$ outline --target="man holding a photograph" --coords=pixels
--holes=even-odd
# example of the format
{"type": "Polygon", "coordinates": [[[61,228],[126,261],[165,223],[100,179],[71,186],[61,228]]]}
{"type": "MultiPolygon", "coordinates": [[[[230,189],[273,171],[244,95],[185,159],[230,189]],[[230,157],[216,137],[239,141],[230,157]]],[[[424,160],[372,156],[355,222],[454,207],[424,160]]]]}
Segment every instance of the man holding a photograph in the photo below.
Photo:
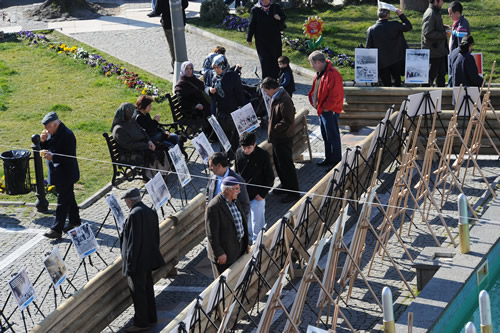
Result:
{"type": "Polygon", "coordinates": [[[128,190],[122,198],[130,210],[130,214],[125,223],[123,232],[121,236],[122,274],[126,277],[133,302],[135,311],[134,320],[134,325],[124,330],[127,332],[137,332],[147,330],[153,325],[157,323],[157,317],[152,275],[152,271],[157,269],[165,264],[159,248],[159,226],[158,217],[155,211],[145,205],[142,201],[139,189],[134,188],[128,190]]]}

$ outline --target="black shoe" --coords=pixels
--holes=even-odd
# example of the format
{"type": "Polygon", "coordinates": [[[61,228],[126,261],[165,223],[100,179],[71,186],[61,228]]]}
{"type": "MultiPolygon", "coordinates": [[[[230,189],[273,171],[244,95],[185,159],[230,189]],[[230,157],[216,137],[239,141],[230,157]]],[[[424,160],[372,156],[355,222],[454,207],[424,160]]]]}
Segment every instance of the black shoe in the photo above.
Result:
{"type": "Polygon", "coordinates": [[[326,160],[323,161],[315,164],[318,164],[316,165],[321,167],[326,166],[332,166],[333,164],[333,163],[326,160]]]}
{"type": "Polygon", "coordinates": [[[152,11],[146,15],[149,17],[155,17],[160,16],[160,14],[154,11],[152,11]]]}
{"type": "Polygon", "coordinates": [[[69,231],[79,226],[79,225],[72,224],[68,224],[67,226],[63,228],[63,232],[68,233],[68,231],[69,231]]]}
{"type": "Polygon", "coordinates": [[[282,203],[288,203],[296,201],[300,198],[300,195],[290,194],[288,194],[279,201],[282,203]]]}
{"type": "Polygon", "coordinates": [[[51,230],[47,232],[42,235],[46,237],[46,238],[53,239],[61,239],[62,235],[61,233],[54,230],[51,230]]]}

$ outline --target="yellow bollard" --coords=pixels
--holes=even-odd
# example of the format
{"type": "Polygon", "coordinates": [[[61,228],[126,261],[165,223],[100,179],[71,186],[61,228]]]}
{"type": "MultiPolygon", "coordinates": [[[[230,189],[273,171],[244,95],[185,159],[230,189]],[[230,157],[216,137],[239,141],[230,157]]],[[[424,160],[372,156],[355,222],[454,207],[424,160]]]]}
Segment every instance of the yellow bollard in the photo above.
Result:
{"type": "Polygon", "coordinates": [[[462,192],[458,198],[459,225],[459,235],[460,251],[463,255],[470,252],[469,224],[468,219],[467,198],[462,192]]]}

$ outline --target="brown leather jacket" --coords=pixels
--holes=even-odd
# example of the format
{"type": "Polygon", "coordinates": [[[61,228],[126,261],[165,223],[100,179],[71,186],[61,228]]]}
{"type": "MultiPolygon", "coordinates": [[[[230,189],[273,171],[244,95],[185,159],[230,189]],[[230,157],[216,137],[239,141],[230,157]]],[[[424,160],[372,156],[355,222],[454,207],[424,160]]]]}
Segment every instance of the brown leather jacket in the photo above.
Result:
{"type": "Polygon", "coordinates": [[[273,142],[291,138],[295,135],[295,125],[294,121],[295,113],[295,108],[292,100],[289,94],[281,87],[275,96],[271,104],[270,117],[268,127],[268,138],[269,142],[273,142]]]}

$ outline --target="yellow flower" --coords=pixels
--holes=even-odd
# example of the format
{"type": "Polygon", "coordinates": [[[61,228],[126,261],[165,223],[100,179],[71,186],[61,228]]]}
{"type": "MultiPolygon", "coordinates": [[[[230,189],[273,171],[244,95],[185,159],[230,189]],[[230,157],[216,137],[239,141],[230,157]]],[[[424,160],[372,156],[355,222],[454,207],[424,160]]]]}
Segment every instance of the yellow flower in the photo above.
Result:
{"type": "Polygon", "coordinates": [[[65,44],[61,44],[61,46],[60,47],[64,49],[66,46],[65,44]]]}
{"type": "Polygon", "coordinates": [[[62,49],[61,51],[58,51],[58,54],[63,53],[62,49]]]}
{"type": "Polygon", "coordinates": [[[54,48],[54,47],[51,43],[49,46],[50,48],[54,48]]]}
{"type": "Polygon", "coordinates": [[[55,190],[55,187],[56,186],[52,185],[50,186],[49,186],[47,190],[49,192],[53,192],[51,191],[55,190]]]}
{"type": "Polygon", "coordinates": [[[144,95],[146,95],[147,91],[146,89],[143,89],[141,93],[144,95]]]}
{"type": "Polygon", "coordinates": [[[105,74],[106,77],[110,75],[111,74],[110,71],[107,71],[105,74]]]}

